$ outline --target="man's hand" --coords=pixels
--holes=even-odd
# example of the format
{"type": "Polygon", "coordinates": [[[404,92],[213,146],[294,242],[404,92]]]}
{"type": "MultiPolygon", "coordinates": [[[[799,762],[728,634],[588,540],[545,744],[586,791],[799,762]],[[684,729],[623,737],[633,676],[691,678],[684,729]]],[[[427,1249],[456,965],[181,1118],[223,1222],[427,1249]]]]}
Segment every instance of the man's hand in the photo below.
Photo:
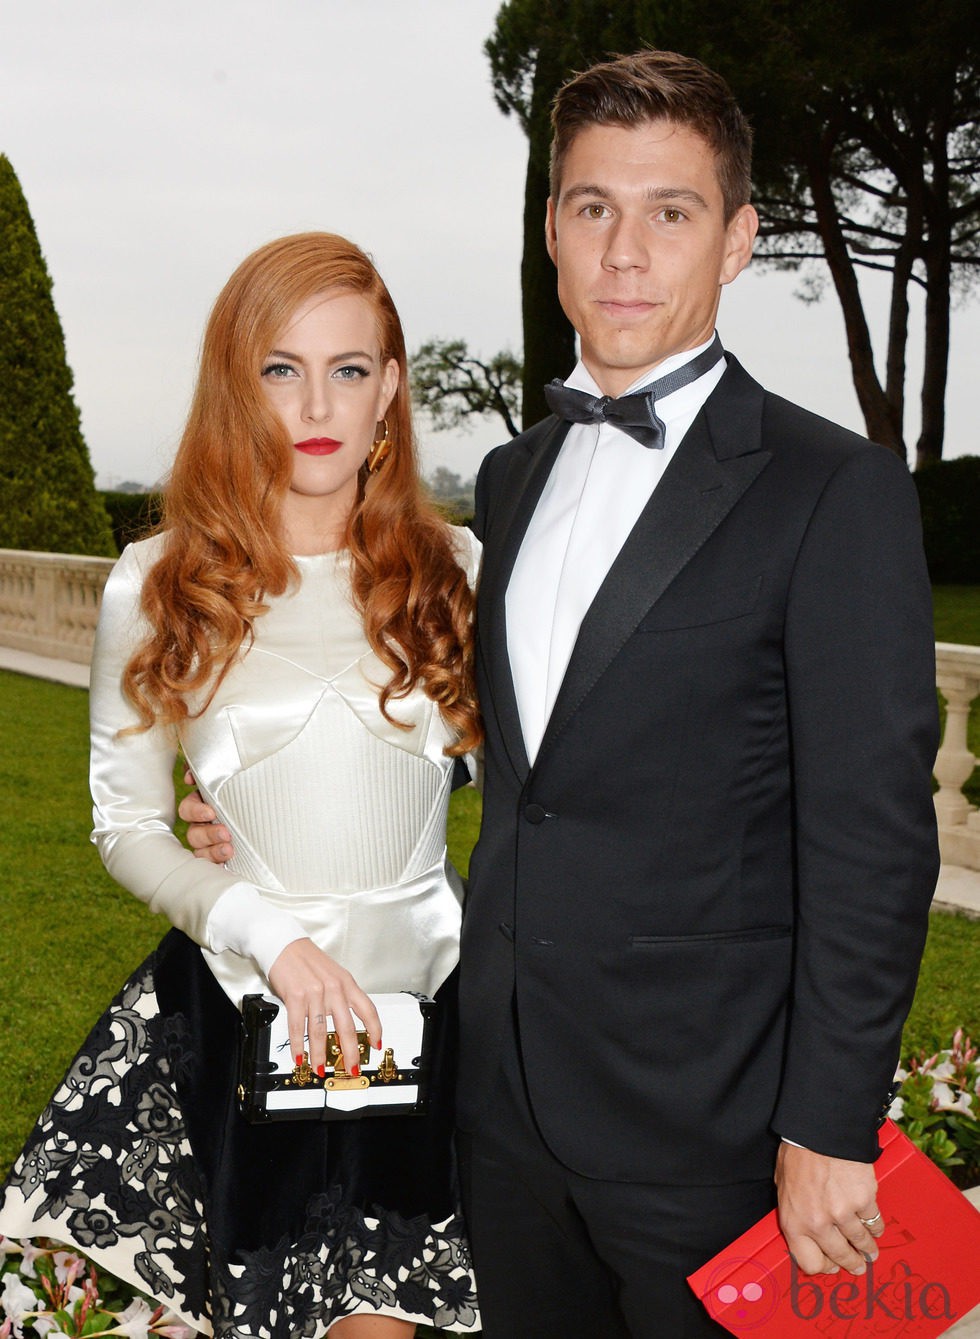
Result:
{"type": "MultiPolygon", "coordinates": [[[[187,831],[187,840],[196,857],[208,859],[217,864],[223,864],[232,859],[234,853],[230,833],[225,826],[215,823],[216,816],[213,809],[204,802],[199,792],[195,789],[186,795],[179,803],[178,816],[189,824],[187,831]]],[[[184,773],[184,784],[195,785],[195,779],[189,770],[184,773]]]]}
{"type": "Polygon", "coordinates": [[[842,1268],[853,1274],[864,1274],[868,1261],[878,1258],[876,1240],[884,1230],[884,1220],[879,1214],[876,1198],[877,1184],[872,1164],[848,1161],[783,1143],[778,1152],[775,1176],[778,1195],[778,1219],[789,1250],[801,1271],[807,1274],[834,1273],[842,1268]]]}

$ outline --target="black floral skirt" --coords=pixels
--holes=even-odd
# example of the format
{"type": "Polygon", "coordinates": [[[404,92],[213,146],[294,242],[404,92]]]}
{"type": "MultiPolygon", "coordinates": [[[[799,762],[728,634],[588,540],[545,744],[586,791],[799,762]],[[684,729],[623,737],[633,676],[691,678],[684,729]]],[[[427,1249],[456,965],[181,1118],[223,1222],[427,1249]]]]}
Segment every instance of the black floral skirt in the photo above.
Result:
{"type": "Polygon", "coordinates": [[[395,1316],[449,1330],[470,1332],[479,1326],[467,1241],[459,1214],[452,1146],[456,1010],[454,976],[439,990],[430,1111],[425,1115],[251,1126],[239,1115],[235,1098],[240,1020],[191,940],[173,930],[127,982],[89,1036],[31,1134],[0,1195],[0,1234],[22,1238],[46,1236],[76,1245],[110,1271],[167,1306],[194,1328],[226,1339],[318,1339],[340,1317],[363,1312],[395,1316]]]}

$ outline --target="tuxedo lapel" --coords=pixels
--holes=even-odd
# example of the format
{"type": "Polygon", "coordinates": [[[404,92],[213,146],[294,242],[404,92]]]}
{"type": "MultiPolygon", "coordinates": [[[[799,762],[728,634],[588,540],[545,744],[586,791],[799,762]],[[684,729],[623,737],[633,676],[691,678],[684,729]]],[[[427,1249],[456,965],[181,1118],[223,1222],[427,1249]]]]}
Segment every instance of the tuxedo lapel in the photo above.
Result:
{"type": "Polygon", "coordinates": [[[682,442],[597,593],[585,617],[537,756],[543,756],[640,622],[686,564],[703,545],[769,461],[771,453],[761,449],[762,390],[729,355],[731,366],[682,442]]]}
{"type": "MultiPolygon", "coordinates": [[[[492,703],[512,766],[521,780],[527,776],[530,768],[523,737],[507,646],[506,610],[505,597],[512,570],[529,524],[568,430],[568,424],[552,418],[531,429],[524,451],[515,455],[497,493],[501,500],[488,519],[478,601],[478,639],[480,654],[491,689],[492,703]]],[[[491,704],[485,702],[481,705],[486,713],[491,704]]]]}

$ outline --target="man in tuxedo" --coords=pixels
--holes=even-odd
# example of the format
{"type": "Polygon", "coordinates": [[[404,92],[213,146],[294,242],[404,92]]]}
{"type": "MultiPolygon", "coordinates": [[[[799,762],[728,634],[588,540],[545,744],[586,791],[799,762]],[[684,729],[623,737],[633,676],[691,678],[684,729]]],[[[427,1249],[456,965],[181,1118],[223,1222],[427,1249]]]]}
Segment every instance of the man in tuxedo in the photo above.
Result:
{"type": "Polygon", "coordinates": [[[571,80],[556,97],[547,238],[563,307],[581,337],[581,360],[566,383],[549,390],[556,413],[488,456],[478,478],[476,527],[485,545],[478,611],[478,673],[487,733],[483,827],[471,864],[461,955],[460,1160],[486,1339],[690,1339],[722,1333],[686,1287],[686,1276],[778,1202],[782,1229],[801,1270],[864,1272],[884,1227],[875,1197],[876,1136],[914,987],[938,865],[929,779],[937,745],[931,607],[912,481],[895,455],[764,391],[719,344],[714,328],[721,291],[749,262],[758,221],[749,200],[750,130],[724,82],[695,60],[653,50],[598,65],[571,80]]]}
{"type": "Polygon", "coordinates": [[[653,50],[597,66],[572,79],[556,97],[547,237],[563,308],[580,336],[581,360],[564,387],[549,389],[555,414],[487,457],[478,479],[476,528],[485,545],[477,618],[479,686],[487,733],[483,827],[471,864],[461,955],[461,1066],[458,1119],[467,1211],[487,1339],[721,1334],[695,1302],[684,1277],[772,1207],[774,1169],[782,1229],[801,1270],[864,1272],[883,1227],[875,1199],[876,1127],[889,1091],[939,868],[929,779],[938,741],[930,602],[913,485],[895,455],[767,393],[719,348],[714,327],[721,291],[749,262],[758,219],[749,201],[750,132],[726,85],[697,61],[653,50]],[[656,410],[628,397],[653,384],[656,410]]]}

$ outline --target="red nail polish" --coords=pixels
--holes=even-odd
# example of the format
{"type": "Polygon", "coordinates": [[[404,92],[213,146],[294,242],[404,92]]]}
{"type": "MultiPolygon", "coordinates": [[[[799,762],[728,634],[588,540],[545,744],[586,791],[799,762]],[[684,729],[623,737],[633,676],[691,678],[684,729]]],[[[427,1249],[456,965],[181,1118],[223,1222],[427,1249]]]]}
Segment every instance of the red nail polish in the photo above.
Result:
{"type": "Polygon", "coordinates": [[[360,1077],[359,1065],[354,1065],[349,1072],[352,1077],[356,1078],[360,1077]]]}
{"type": "Polygon", "coordinates": [[[298,1053],[295,1058],[295,1062],[297,1066],[302,1066],[304,1060],[304,1056],[298,1053]]]}
{"type": "Polygon", "coordinates": [[[379,1040],[376,1044],[376,1049],[380,1051],[382,1048],[382,1042],[379,1040]]]}
{"type": "Polygon", "coordinates": [[[318,1076],[322,1078],[325,1077],[325,1064],[319,1064],[317,1070],[318,1076]]]}

